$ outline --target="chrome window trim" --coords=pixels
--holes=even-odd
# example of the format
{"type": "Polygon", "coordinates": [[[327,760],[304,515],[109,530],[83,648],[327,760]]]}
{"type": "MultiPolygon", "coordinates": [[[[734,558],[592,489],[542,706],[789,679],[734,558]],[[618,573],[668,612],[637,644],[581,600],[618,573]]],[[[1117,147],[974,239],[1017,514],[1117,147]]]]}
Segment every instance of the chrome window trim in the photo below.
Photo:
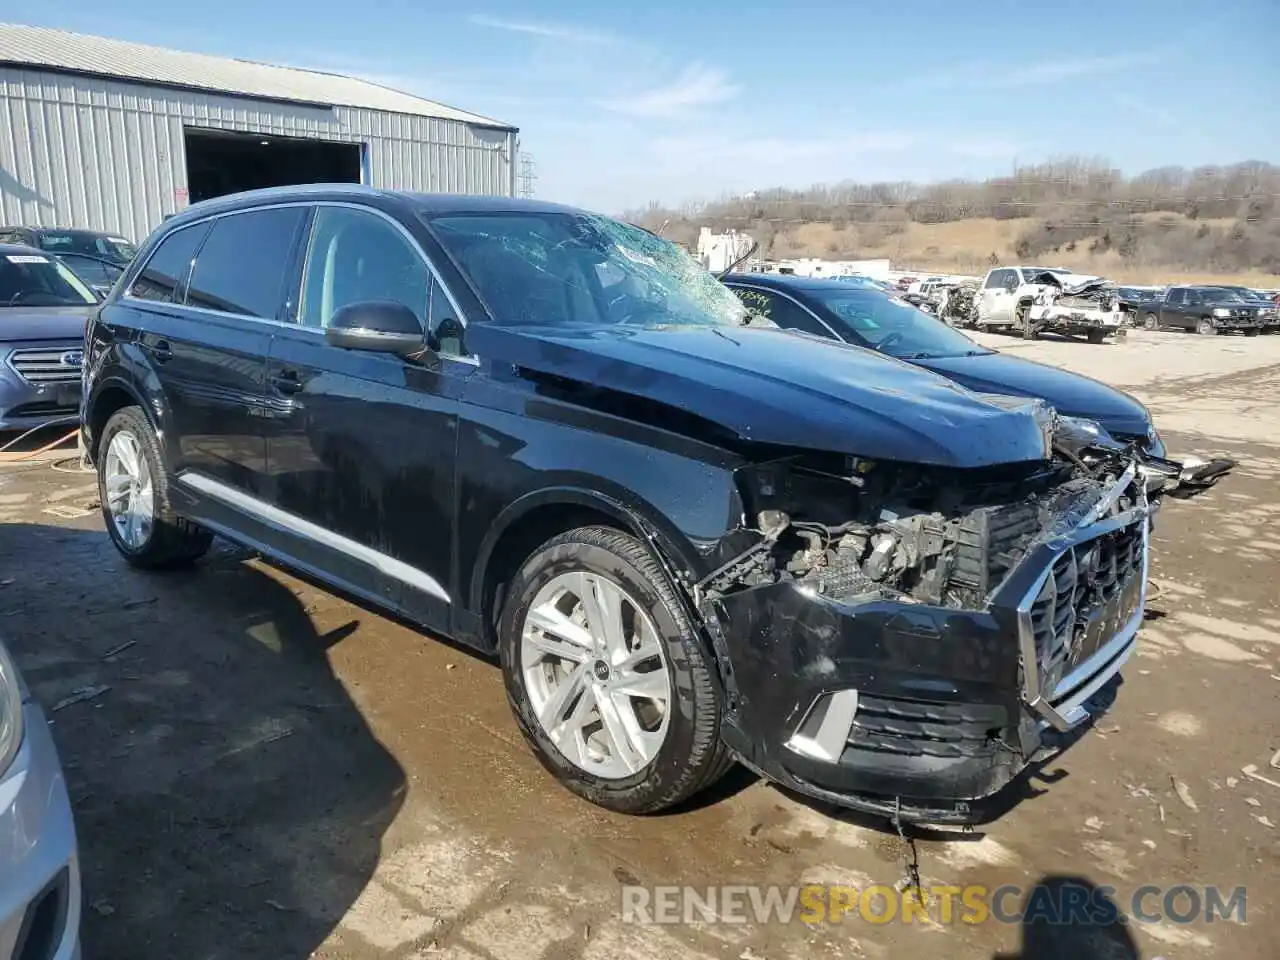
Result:
{"type": "MultiPolygon", "coordinates": [[[[347,201],[315,200],[289,200],[212,213],[184,224],[166,233],[131,279],[120,300],[154,310],[156,305],[196,312],[201,315],[307,331],[323,338],[323,328],[313,328],[295,321],[286,321],[175,303],[166,303],[133,296],[132,288],[165,239],[181,231],[224,218],[248,213],[274,209],[301,207],[311,209],[323,206],[347,208],[370,213],[380,217],[397,229],[424,261],[433,280],[443,291],[464,329],[469,325],[466,315],[432,261],[416,238],[396,218],[373,206],[347,201]]],[[[479,359],[473,356],[450,356],[446,359],[479,366],[479,359]]],[[[189,285],[191,269],[189,265],[187,279],[189,285]]],[[[305,278],[306,263],[304,259],[303,268],[305,278]]]]}

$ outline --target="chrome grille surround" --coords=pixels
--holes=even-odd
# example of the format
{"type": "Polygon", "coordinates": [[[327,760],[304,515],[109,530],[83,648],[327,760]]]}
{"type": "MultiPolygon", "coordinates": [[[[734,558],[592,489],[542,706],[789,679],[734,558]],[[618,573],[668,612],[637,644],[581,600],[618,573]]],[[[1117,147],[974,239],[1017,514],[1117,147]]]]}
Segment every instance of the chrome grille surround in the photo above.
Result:
{"type": "Polygon", "coordinates": [[[1143,482],[1135,483],[1136,465],[1131,465],[1075,528],[1053,540],[1054,554],[1018,604],[1017,613],[1023,701],[1039,717],[1042,726],[1067,731],[1088,718],[1085,702],[1111,679],[1134,651],[1145,608],[1149,562],[1150,509],[1143,482]],[[1119,513],[1114,512],[1117,501],[1131,489],[1136,505],[1119,513]]]}

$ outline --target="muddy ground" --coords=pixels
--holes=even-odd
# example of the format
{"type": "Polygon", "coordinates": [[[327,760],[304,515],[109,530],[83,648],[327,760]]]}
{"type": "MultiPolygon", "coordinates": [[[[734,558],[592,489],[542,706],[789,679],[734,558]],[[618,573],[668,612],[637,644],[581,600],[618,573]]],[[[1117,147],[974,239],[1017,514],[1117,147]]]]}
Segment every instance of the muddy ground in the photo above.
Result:
{"type": "Polygon", "coordinates": [[[915,844],[924,883],[1036,886],[1066,876],[1116,888],[1120,909],[1140,884],[1248,887],[1246,922],[1131,924],[1127,930],[1056,929],[1047,941],[1025,936],[1018,924],[873,925],[852,917],[837,925],[707,923],[691,926],[635,926],[619,920],[621,884],[897,883],[909,851],[887,826],[800,801],[739,771],[693,808],[648,820],[613,816],[574,799],[545,774],[514,731],[496,667],[223,547],[189,574],[151,577],[127,570],[102,532],[91,478],[42,462],[0,467],[0,623],[36,695],[50,710],[79,825],[87,908],[84,936],[88,960],[124,958],[422,958],[512,960],[883,957],[1274,958],[1280,878],[1280,787],[1247,778],[1246,764],[1279,784],[1280,743],[1280,338],[1206,338],[1139,332],[1115,345],[982,338],[1013,352],[1057,363],[1134,390],[1151,406],[1172,450],[1229,453],[1243,462],[1236,475],[1197,501],[1169,504],[1160,517],[1152,572],[1159,591],[1116,703],[1094,731],[1044,770],[1000,821],[969,834],[929,835],[915,844]],[[86,687],[96,697],[64,705],[86,687]]]}

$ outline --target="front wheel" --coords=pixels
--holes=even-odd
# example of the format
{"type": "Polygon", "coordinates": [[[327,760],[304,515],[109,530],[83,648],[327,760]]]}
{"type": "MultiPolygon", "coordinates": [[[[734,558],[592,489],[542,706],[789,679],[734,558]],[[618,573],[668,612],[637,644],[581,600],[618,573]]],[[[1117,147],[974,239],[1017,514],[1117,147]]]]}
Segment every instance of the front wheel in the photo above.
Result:
{"type": "Polygon", "coordinates": [[[212,541],[212,534],[176,514],[169,499],[169,486],[155,433],[146,417],[139,407],[126,407],[113,414],[103,430],[97,459],[99,496],[108,533],[116,547],[129,563],[140,568],[155,569],[178,566],[192,562],[207,551],[212,541]]]}
{"type": "Polygon", "coordinates": [[[544,767],[572,792],[610,810],[634,814],[651,813],[681,802],[716,781],[732,762],[720,738],[722,704],[709,659],[675,589],[646,546],[631,536],[605,527],[584,527],[558,536],[537,549],[512,581],[498,624],[499,649],[508,698],[520,728],[544,767]]]}
{"type": "Polygon", "coordinates": [[[1089,343],[1094,344],[1101,344],[1104,342],[1106,335],[1106,331],[1099,329],[1091,329],[1087,331],[1087,338],[1089,343]]]}
{"type": "Polygon", "coordinates": [[[1205,336],[1211,336],[1216,335],[1219,331],[1212,319],[1205,317],[1197,321],[1196,328],[1197,335],[1205,336]]]}
{"type": "Polygon", "coordinates": [[[1258,336],[1261,332],[1259,328],[1247,328],[1244,332],[1245,336],[1250,337],[1254,337],[1258,336]]]}
{"type": "Polygon", "coordinates": [[[1016,313],[1017,323],[1016,327],[1021,333],[1023,339],[1030,340],[1035,340],[1039,338],[1039,330],[1029,316],[1029,305],[1021,305],[1017,307],[1016,313]]]}
{"type": "Polygon", "coordinates": [[[1143,325],[1146,330],[1153,331],[1158,330],[1160,325],[1158,316],[1154,313],[1147,313],[1144,318],[1143,325]]]}

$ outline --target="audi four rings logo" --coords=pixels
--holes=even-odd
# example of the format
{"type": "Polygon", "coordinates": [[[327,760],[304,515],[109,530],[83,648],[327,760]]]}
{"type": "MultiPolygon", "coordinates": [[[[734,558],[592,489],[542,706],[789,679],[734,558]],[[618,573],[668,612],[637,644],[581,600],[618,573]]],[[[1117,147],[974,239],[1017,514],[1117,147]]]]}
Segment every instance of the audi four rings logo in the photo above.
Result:
{"type": "Polygon", "coordinates": [[[60,362],[63,366],[77,368],[82,367],[83,361],[83,351],[79,350],[74,350],[63,353],[60,358],[60,362]]]}

